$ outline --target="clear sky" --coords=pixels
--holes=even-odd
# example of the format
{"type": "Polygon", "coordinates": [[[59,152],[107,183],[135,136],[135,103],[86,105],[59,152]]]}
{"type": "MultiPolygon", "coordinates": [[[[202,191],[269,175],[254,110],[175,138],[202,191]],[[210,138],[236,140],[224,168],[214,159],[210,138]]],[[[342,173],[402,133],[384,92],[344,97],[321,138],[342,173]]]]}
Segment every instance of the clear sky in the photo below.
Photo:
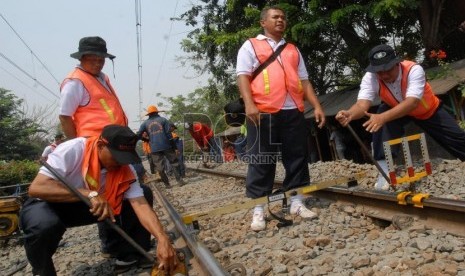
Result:
{"type": "MultiPolygon", "coordinates": [[[[81,0],[77,1],[49,0],[32,1],[28,0],[0,0],[0,13],[7,21],[0,17],[0,87],[13,91],[20,98],[25,100],[28,112],[39,107],[55,108],[54,116],[58,116],[59,94],[59,82],[80,62],[69,55],[77,51],[79,39],[86,36],[99,36],[106,40],[108,52],[116,56],[114,60],[114,78],[112,62],[108,59],[103,70],[109,77],[130,120],[130,127],[134,129],[139,127],[139,88],[136,25],[136,15],[135,0],[81,0]],[[36,79],[40,84],[34,81],[22,71],[36,79]]],[[[183,67],[175,58],[188,55],[182,51],[179,43],[192,28],[179,21],[170,21],[171,17],[178,16],[188,10],[197,1],[181,0],[141,0],[142,76],[142,105],[144,109],[150,104],[155,104],[160,100],[155,96],[158,92],[165,96],[186,95],[193,90],[206,84],[206,76],[200,77],[189,67],[183,67]]]]}

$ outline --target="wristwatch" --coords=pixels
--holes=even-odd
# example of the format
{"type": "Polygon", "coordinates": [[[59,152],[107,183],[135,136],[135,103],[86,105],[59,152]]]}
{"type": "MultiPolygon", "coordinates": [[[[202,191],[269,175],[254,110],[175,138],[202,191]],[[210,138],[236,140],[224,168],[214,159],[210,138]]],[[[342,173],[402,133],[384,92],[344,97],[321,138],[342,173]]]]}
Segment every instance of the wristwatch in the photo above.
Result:
{"type": "Polygon", "coordinates": [[[88,195],[88,199],[91,200],[93,198],[98,196],[99,195],[97,191],[91,191],[88,195]]]}

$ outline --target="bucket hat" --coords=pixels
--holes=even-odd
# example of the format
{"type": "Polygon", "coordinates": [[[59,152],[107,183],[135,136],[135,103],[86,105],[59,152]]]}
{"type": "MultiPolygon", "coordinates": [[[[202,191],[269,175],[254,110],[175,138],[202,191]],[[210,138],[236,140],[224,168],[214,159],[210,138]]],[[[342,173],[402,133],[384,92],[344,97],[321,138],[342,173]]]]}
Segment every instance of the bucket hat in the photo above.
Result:
{"type": "Polygon", "coordinates": [[[78,52],[76,52],[69,55],[73,58],[75,58],[80,60],[82,56],[87,54],[91,54],[106,58],[114,59],[116,57],[115,56],[108,53],[107,54],[106,42],[101,37],[95,36],[93,37],[84,37],[80,39],[79,43],[78,52]]]}
{"type": "Polygon", "coordinates": [[[382,71],[386,71],[392,68],[395,64],[400,62],[402,60],[396,56],[394,49],[388,45],[382,44],[378,45],[371,49],[368,56],[370,64],[366,69],[367,72],[376,73],[382,71]]]}

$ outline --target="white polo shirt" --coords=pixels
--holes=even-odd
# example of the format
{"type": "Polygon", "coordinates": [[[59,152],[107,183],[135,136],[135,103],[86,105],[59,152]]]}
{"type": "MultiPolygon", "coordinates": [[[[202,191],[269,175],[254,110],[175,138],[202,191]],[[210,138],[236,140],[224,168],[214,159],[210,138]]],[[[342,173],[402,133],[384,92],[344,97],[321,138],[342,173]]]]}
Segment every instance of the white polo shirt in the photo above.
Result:
{"type": "MultiPolygon", "coordinates": [[[[423,69],[420,65],[416,64],[411,69],[408,76],[408,80],[406,93],[406,97],[413,97],[419,99],[423,98],[424,89],[426,82],[425,73],[423,69]]],[[[368,100],[372,102],[379,97],[380,88],[377,75],[374,73],[367,72],[362,79],[360,86],[360,90],[358,94],[358,99],[368,100]]],[[[399,73],[396,79],[393,83],[385,83],[388,88],[392,91],[393,95],[399,102],[403,101],[401,88],[402,68],[399,64],[398,66],[400,67],[399,73]]]]}
{"type": "MultiPolygon", "coordinates": [[[[60,144],[53,152],[49,154],[47,161],[48,164],[56,170],[58,174],[62,176],[68,184],[76,188],[84,188],[85,186],[82,174],[82,163],[83,161],[85,144],[87,139],[83,137],[79,137],[60,144]]],[[[135,170],[131,165],[130,167],[136,180],[124,194],[124,198],[129,199],[129,198],[143,197],[143,191],[137,179],[135,170]]],[[[106,180],[107,169],[102,169],[100,183],[102,183],[98,194],[103,194],[106,180]]],[[[48,176],[52,178],[57,179],[48,169],[43,166],[40,169],[39,173],[48,176]]]]}
{"type": "MultiPolygon", "coordinates": [[[[247,75],[251,76],[254,71],[261,65],[257,58],[253,47],[250,41],[246,40],[239,50],[237,57],[236,72],[237,76],[242,75],[247,75]]],[[[301,54],[299,50],[297,49],[299,53],[299,58],[298,73],[300,80],[308,80],[308,73],[303,59],[301,54]]],[[[281,39],[278,43],[272,39],[261,34],[256,37],[256,39],[261,40],[266,40],[270,45],[274,51],[281,45],[285,43],[285,39],[281,39]]],[[[297,108],[292,98],[288,93],[286,97],[286,101],[281,109],[292,109],[297,108]]],[[[282,62],[279,56],[277,58],[278,62],[282,62]]]]}
{"type": "Polygon", "coordinates": [[[49,145],[47,146],[46,146],[41,156],[45,158],[46,157],[52,152],[53,152],[54,148],[50,145],[49,145]]]}
{"type": "MultiPolygon", "coordinates": [[[[88,92],[81,81],[76,79],[70,79],[64,84],[61,90],[60,99],[60,115],[69,116],[73,116],[79,106],[84,106],[88,104],[90,100],[90,96],[88,92]]],[[[111,93],[109,88],[106,83],[104,79],[104,73],[100,72],[99,76],[95,78],[104,86],[109,93],[111,93]]],[[[77,67],[82,69],[82,67],[78,66],[77,67]]]]}

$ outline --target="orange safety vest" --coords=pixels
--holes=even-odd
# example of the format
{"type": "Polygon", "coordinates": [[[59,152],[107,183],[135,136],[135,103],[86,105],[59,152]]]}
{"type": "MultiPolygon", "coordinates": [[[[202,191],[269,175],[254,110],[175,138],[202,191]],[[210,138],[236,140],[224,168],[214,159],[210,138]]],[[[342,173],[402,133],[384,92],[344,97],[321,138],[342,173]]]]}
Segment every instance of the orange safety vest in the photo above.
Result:
{"type": "Polygon", "coordinates": [[[66,82],[71,79],[77,79],[81,81],[89,94],[90,100],[88,104],[84,106],[79,106],[73,116],[73,120],[76,128],[76,132],[78,137],[98,136],[106,125],[112,124],[116,124],[124,126],[128,126],[128,120],[123,110],[118,98],[111,85],[107,76],[105,74],[105,81],[110,90],[109,91],[92,75],[77,67],[74,71],[69,74],[63,82],[60,89],[60,91],[66,82]]]}
{"type": "Polygon", "coordinates": [[[189,130],[190,133],[192,137],[201,148],[207,147],[208,146],[208,142],[213,136],[214,135],[212,130],[207,126],[203,124],[199,123],[193,123],[193,128],[189,130]]]}
{"type": "MultiPolygon", "coordinates": [[[[303,101],[304,97],[301,81],[298,74],[299,59],[299,52],[295,45],[288,43],[279,56],[281,60],[276,59],[258,74],[251,83],[251,89],[254,102],[259,110],[266,113],[275,113],[279,111],[283,105],[285,101],[288,92],[299,110],[303,113],[304,107],[303,101]]],[[[265,40],[259,40],[251,37],[250,41],[254,49],[258,61],[262,64],[273,54],[273,50],[270,44],[265,40]]]]}
{"type": "Polygon", "coordinates": [[[230,162],[234,161],[235,155],[235,151],[233,147],[231,146],[227,146],[223,148],[223,153],[225,162],[230,162]]]}
{"type": "MultiPolygon", "coordinates": [[[[119,215],[121,211],[122,204],[125,192],[130,188],[130,184],[136,181],[136,178],[133,172],[128,165],[124,165],[116,170],[110,171],[107,172],[106,177],[105,190],[102,196],[107,200],[111,207],[114,214],[119,215]]],[[[93,137],[87,138],[84,150],[83,162],[81,169],[82,174],[86,187],[91,190],[100,192],[100,187],[103,183],[100,183],[101,173],[101,164],[98,155],[99,150],[97,144],[99,139],[98,135],[93,137]]]]}
{"type": "Polygon", "coordinates": [[[150,143],[145,141],[143,141],[142,144],[142,148],[144,153],[147,154],[151,154],[151,150],[150,143]]]}
{"type": "MultiPolygon", "coordinates": [[[[427,119],[432,116],[439,106],[440,100],[435,96],[429,83],[427,81],[425,84],[423,96],[415,109],[411,111],[408,115],[422,120],[427,119]]],[[[411,69],[416,63],[411,61],[402,61],[400,63],[402,72],[401,81],[401,86],[402,98],[405,99],[408,83],[408,76],[411,69]]],[[[393,95],[389,88],[385,85],[383,81],[379,80],[378,79],[380,87],[380,96],[383,102],[384,102],[391,107],[394,107],[400,103],[393,95]]]]}

